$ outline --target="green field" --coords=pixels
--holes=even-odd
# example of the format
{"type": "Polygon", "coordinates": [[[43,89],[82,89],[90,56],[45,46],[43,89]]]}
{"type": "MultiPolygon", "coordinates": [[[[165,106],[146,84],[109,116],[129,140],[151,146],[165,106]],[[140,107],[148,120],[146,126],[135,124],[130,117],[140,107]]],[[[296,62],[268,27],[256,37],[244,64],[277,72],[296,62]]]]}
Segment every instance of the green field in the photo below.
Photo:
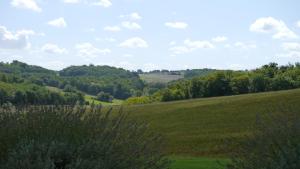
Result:
{"type": "Polygon", "coordinates": [[[222,148],[223,140],[229,138],[229,137],[240,138],[252,131],[251,126],[253,126],[255,122],[255,118],[258,113],[274,112],[281,111],[281,107],[292,107],[297,110],[300,110],[300,89],[291,90],[242,95],[210,98],[179,101],[163,103],[159,103],[144,105],[136,105],[124,107],[125,111],[130,113],[130,117],[149,122],[152,130],[162,133],[166,139],[166,150],[169,155],[184,156],[221,157],[226,157],[226,150],[222,148]]]}
{"type": "Polygon", "coordinates": [[[124,100],[114,99],[113,100],[111,103],[107,102],[103,102],[96,99],[95,100],[95,96],[89,95],[85,95],[84,97],[86,101],[87,101],[91,104],[93,103],[97,105],[101,104],[102,105],[108,106],[115,105],[121,105],[123,101],[124,100]]]}
{"type": "Polygon", "coordinates": [[[141,74],[139,75],[141,79],[147,83],[167,83],[171,81],[176,80],[183,78],[184,78],[184,75],[171,75],[160,73],[150,73],[148,74],[141,74]]]}
{"type": "Polygon", "coordinates": [[[211,158],[193,157],[171,157],[172,164],[171,165],[171,169],[220,169],[224,168],[224,165],[229,162],[228,161],[227,159],[219,158],[220,159],[211,158]]]}
{"type": "MultiPolygon", "coordinates": [[[[157,103],[152,104],[127,106],[123,107],[125,112],[129,112],[131,118],[135,118],[149,123],[152,130],[161,133],[166,138],[166,150],[172,160],[171,169],[207,169],[224,168],[217,163],[217,160],[223,164],[228,162],[226,149],[223,148],[223,140],[232,137],[237,139],[241,138],[246,134],[252,133],[252,127],[255,123],[255,118],[257,114],[272,112],[278,112],[286,107],[291,108],[296,110],[300,110],[300,89],[242,95],[196,99],[180,101],[157,103]]],[[[95,100],[95,104],[112,105],[120,105],[122,101],[115,100],[113,104],[106,104],[95,100]]],[[[90,102],[94,101],[93,96],[86,95],[85,99],[90,102]]]]}

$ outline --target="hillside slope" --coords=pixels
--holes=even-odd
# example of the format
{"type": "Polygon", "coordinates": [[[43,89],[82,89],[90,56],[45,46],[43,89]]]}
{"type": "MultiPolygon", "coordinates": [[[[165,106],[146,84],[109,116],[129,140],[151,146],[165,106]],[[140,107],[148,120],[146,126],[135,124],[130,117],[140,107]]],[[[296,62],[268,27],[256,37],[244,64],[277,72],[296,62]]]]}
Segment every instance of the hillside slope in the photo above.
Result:
{"type": "Polygon", "coordinates": [[[219,147],[223,144],[222,140],[230,137],[241,138],[245,134],[251,132],[251,128],[254,124],[257,113],[274,112],[279,111],[284,107],[292,108],[298,111],[300,110],[300,89],[294,89],[296,90],[291,90],[253,94],[233,96],[208,98],[204,99],[199,99],[142,105],[137,105],[124,107],[124,111],[129,112],[131,117],[139,119],[144,121],[148,121],[152,130],[160,132],[165,136],[167,141],[166,147],[168,154],[194,156],[219,156],[226,155],[226,151],[219,147]]]}

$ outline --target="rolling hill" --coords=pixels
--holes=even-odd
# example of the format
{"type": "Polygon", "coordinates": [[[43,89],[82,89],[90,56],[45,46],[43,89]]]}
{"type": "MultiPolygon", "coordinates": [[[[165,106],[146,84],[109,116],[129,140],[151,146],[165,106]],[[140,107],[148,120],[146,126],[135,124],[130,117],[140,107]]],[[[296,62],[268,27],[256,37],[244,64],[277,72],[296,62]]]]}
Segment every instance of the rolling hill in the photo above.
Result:
{"type": "Polygon", "coordinates": [[[135,118],[140,120],[149,122],[150,128],[155,131],[159,132],[166,137],[167,145],[166,150],[170,155],[195,156],[226,156],[226,150],[222,148],[223,140],[230,137],[241,138],[252,131],[251,127],[255,124],[256,115],[261,113],[282,111],[281,110],[286,107],[300,111],[300,89],[295,89],[293,90],[270,92],[233,96],[217,97],[201,99],[196,99],[144,105],[135,105],[124,107],[124,111],[129,113],[132,118],[135,118]]]}

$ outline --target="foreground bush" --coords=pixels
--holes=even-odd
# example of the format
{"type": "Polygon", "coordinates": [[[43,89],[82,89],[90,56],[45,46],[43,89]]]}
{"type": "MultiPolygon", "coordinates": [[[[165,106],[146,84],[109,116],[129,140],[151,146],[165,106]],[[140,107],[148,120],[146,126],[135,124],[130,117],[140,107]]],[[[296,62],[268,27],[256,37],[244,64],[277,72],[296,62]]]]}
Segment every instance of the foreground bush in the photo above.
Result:
{"type": "Polygon", "coordinates": [[[250,136],[246,139],[242,141],[236,141],[231,145],[234,149],[232,151],[232,158],[231,162],[227,167],[227,169],[296,169],[300,168],[300,116],[299,112],[295,112],[291,109],[287,109],[279,114],[273,115],[275,114],[269,115],[263,118],[259,117],[257,119],[257,129],[254,134],[250,136]]]}
{"type": "Polygon", "coordinates": [[[92,107],[67,106],[37,106],[19,108],[13,107],[2,107],[0,111],[0,169],[14,169],[18,168],[31,169],[162,169],[168,167],[168,160],[163,156],[162,149],[161,137],[147,130],[147,125],[135,122],[126,118],[127,116],[121,113],[117,114],[112,114],[110,110],[104,113],[101,111],[101,107],[91,106],[92,107]]]}

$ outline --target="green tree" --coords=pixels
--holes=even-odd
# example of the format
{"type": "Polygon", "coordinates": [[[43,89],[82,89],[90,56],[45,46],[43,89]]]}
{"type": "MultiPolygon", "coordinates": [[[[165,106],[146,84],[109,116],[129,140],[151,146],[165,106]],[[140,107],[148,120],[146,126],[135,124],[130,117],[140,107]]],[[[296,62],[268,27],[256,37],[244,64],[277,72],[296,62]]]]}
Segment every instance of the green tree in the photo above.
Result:
{"type": "Polygon", "coordinates": [[[205,83],[202,79],[196,78],[195,78],[191,80],[191,87],[190,92],[192,96],[192,98],[199,98],[204,96],[205,90],[205,83]]]}
{"type": "Polygon", "coordinates": [[[233,77],[231,80],[231,84],[232,90],[234,94],[242,94],[247,93],[249,92],[250,82],[248,75],[243,75],[241,76],[233,77]]]}
{"type": "Polygon", "coordinates": [[[101,92],[97,94],[97,100],[105,102],[112,102],[113,100],[113,95],[112,97],[109,93],[101,92]]]}
{"type": "Polygon", "coordinates": [[[250,83],[251,83],[251,91],[254,92],[260,92],[267,91],[267,79],[264,75],[256,73],[252,76],[250,83]]]}
{"type": "Polygon", "coordinates": [[[226,72],[218,72],[216,73],[211,75],[207,77],[206,86],[206,96],[223,96],[232,94],[231,88],[230,85],[230,80],[225,73],[226,72]]]}

